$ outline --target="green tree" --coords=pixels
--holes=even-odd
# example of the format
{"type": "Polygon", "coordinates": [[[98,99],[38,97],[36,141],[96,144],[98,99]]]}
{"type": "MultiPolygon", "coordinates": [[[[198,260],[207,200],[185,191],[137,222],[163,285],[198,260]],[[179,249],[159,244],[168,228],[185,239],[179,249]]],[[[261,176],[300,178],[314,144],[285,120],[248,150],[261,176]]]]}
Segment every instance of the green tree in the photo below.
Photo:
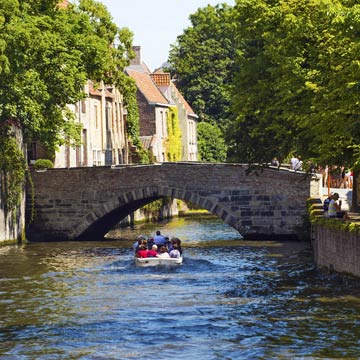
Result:
{"type": "Polygon", "coordinates": [[[230,93],[228,87],[231,81],[235,53],[234,42],[235,25],[232,18],[232,7],[222,4],[214,7],[209,5],[205,8],[201,8],[195,13],[190,16],[191,26],[184,30],[183,34],[177,37],[177,41],[171,48],[169,59],[171,73],[176,79],[178,87],[199,117],[200,121],[216,124],[222,131],[226,128],[230,117],[230,93]]]}
{"type": "Polygon", "coordinates": [[[78,6],[70,5],[65,9],[59,8],[54,0],[24,0],[20,2],[11,0],[5,0],[0,3],[0,30],[2,35],[0,43],[0,102],[0,121],[3,122],[11,118],[18,119],[27,137],[35,137],[51,148],[63,142],[65,138],[78,139],[79,130],[73,121],[73,116],[67,109],[67,104],[73,104],[84,96],[82,91],[84,83],[88,79],[116,84],[122,87],[127,85],[122,71],[128,60],[128,56],[131,52],[131,33],[125,29],[121,30],[116,27],[104,5],[91,0],[81,0],[78,6]]]}
{"type": "Polygon", "coordinates": [[[308,50],[313,45],[311,24],[307,23],[304,18],[311,9],[304,6],[305,1],[294,2],[268,1],[249,1],[238,1],[236,8],[237,14],[237,43],[238,55],[236,60],[237,70],[234,75],[232,90],[233,108],[236,118],[227,135],[230,149],[229,153],[232,160],[247,162],[267,163],[275,156],[281,161],[293,150],[299,148],[298,139],[304,140],[302,131],[298,124],[305,118],[309,116],[310,109],[311,93],[305,86],[304,78],[307,72],[308,50]]]}
{"type": "Polygon", "coordinates": [[[200,122],[197,127],[198,137],[198,148],[199,156],[202,161],[213,162],[222,162],[226,161],[227,148],[220,129],[214,124],[204,122],[200,122]]]}
{"type": "Polygon", "coordinates": [[[237,69],[232,88],[233,107],[236,117],[228,134],[232,159],[249,162],[266,163],[275,155],[282,161],[293,149],[302,154],[304,158],[312,159],[321,164],[354,164],[354,153],[352,146],[356,145],[359,132],[356,94],[359,82],[358,59],[359,43],[358,39],[359,13],[358,6],[353,6],[351,1],[305,0],[279,1],[266,1],[244,0],[238,1],[235,8],[237,13],[237,42],[238,56],[236,60],[237,69]]]}
{"type": "MultiPolygon", "coordinates": [[[[84,97],[83,86],[87,79],[117,85],[124,94],[134,91],[131,82],[123,72],[124,67],[128,64],[128,60],[132,55],[132,34],[127,28],[120,29],[112,22],[112,18],[104,5],[93,0],[81,0],[63,9],[56,4],[61,0],[1,0],[0,5],[0,128],[6,128],[10,120],[14,119],[23,131],[25,140],[38,139],[50,150],[67,141],[80,142],[80,127],[74,121],[74,114],[68,109],[67,104],[73,104],[84,97]]],[[[10,139],[5,134],[9,132],[4,130],[0,134],[0,142],[6,142],[10,139]]],[[[9,147],[1,146],[0,151],[4,151],[9,147]]],[[[0,157],[6,157],[5,153],[0,153],[0,157]]]]}

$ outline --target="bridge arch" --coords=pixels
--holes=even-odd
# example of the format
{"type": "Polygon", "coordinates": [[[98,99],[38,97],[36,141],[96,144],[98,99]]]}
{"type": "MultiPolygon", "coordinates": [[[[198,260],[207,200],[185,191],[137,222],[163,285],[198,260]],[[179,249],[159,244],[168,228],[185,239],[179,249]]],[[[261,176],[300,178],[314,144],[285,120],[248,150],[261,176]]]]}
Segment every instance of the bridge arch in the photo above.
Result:
{"type": "Polygon", "coordinates": [[[72,238],[81,238],[90,240],[93,238],[98,239],[102,237],[114,226],[122,219],[141,207],[164,197],[169,197],[178,199],[186,202],[190,202],[197,207],[204,209],[217,216],[230,226],[234,226],[234,222],[229,222],[230,218],[224,217],[226,212],[223,206],[215,204],[204,197],[200,196],[194,192],[181,190],[173,188],[166,188],[155,186],[146,187],[121,194],[117,197],[110,199],[105,203],[100,205],[84,217],[71,235],[72,238]]]}
{"type": "Polygon", "coordinates": [[[287,238],[295,235],[295,228],[301,224],[303,215],[306,211],[306,200],[310,194],[310,179],[302,174],[286,170],[266,169],[258,176],[247,173],[247,166],[240,164],[172,163],[136,166],[79,168],[63,169],[51,169],[45,172],[36,172],[32,174],[35,187],[35,218],[27,232],[29,240],[54,239],[73,239],[104,235],[111,226],[127,215],[146,204],[163,197],[175,198],[189,202],[212,213],[237,230],[246,238],[269,238],[282,236],[287,238]]]}

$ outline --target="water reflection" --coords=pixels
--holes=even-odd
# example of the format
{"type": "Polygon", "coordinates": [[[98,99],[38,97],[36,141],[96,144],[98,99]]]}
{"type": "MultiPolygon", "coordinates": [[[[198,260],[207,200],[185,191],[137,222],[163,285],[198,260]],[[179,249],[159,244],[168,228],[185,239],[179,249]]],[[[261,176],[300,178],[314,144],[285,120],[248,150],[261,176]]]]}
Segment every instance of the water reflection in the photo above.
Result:
{"type": "Polygon", "coordinates": [[[159,225],[144,225],[134,230],[124,230],[119,233],[120,240],[93,242],[40,243],[23,246],[2,248],[0,254],[1,267],[0,290],[0,359],[195,359],[232,359],[359,358],[360,301],[358,285],[355,281],[345,281],[339,276],[322,274],[315,269],[309,244],[298,242],[246,242],[234,231],[217,220],[208,219],[183,219],[162,224],[160,229],[163,233],[180,237],[185,247],[185,260],[182,266],[174,268],[159,267],[151,268],[138,268],[134,266],[131,245],[137,233],[153,234],[159,225]]]}

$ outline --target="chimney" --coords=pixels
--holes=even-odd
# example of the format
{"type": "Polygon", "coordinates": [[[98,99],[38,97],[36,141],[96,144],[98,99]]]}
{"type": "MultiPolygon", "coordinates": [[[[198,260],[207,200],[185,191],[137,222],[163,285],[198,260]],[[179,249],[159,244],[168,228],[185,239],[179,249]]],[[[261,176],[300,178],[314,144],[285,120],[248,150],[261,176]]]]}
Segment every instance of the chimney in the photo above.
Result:
{"type": "Polygon", "coordinates": [[[133,65],[141,65],[141,46],[133,46],[132,48],[135,53],[135,58],[130,61],[130,64],[133,65]]]}

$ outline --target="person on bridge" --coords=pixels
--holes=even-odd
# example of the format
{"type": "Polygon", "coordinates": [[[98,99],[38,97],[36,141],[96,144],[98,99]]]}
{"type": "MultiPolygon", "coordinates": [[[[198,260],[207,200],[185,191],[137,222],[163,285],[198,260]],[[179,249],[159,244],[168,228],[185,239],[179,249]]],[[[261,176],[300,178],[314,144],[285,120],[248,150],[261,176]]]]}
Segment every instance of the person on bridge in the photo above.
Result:
{"type": "Polygon", "coordinates": [[[290,161],[291,167],[292,170],[296,170],[298,166],[299,158],[294,155],[291,159],[290,161]]]}
{"type": "Polygon", "coordinates": [[[156,234],[154,238],[154,242],[159,248],[159,246],[166,245],[166,241],[167,243],[166,237],[163,236],[159,230],[158,231],[157,229],[156,234]]]}

